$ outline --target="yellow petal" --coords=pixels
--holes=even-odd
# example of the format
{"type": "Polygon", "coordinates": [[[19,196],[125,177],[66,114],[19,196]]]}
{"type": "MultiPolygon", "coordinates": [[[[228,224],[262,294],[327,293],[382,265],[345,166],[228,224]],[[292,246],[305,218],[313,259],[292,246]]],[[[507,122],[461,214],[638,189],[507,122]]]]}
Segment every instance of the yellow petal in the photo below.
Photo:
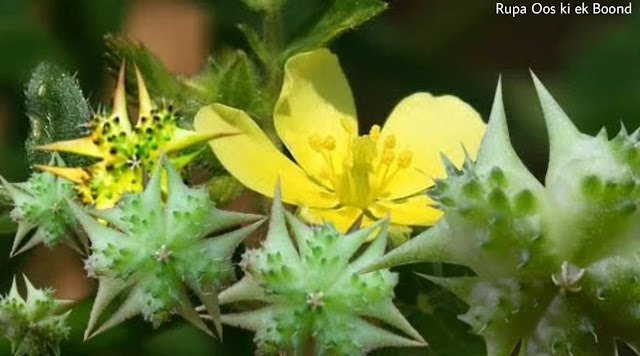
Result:
{"type": "MultiPolygon", "coordinates": [[[[304,220],[309,223],[318,225],[326,223],[332,223],[338,231],[345,232],[352,226],[362,213],[360,209],[350,206],[346,206],[336,209],[311,208],[306,206],[300,208],[298,212],[299,216],[304,220]]],[[[369,223],[370,225],[370,220],[367,219],[369,223]]],[[[363,220],[363,227],[365,224],[363,220]]]]}
{"type": "Polygon", "coordinates": [[[423,194],[395,201],[379,201],[374,204],[368,209],[375,217],[382,218],[390,214],[391,223],[401,225],[412,225],[429,226],[434,224],[442,215],[441,211],[432,207],[435,202],[425,195],[423,194]]]}
{"type": "Polygon", "coordinates": [[[94,144],[93,140],[89,137],[82,138],[74,139],[63,141],[58,141],[53,143],[35,147],[40,150],[72,153],[98,158],[103,158],[105,155],[98,146],[94,144]]]}
{"type": "Polygon", "coordinates": [[[245,186],[266,196],[273,197],[278,177],[282,185],[282,200],[288,203],[298,205],[307,205],[317,207],[331,207],[337,204],[335,196],[311,181],[302,169],[293,163],[272,144],[265,134],[247,114],[239,110],[218,104],[202,107],[194,119],[194,126],[198,132],[215,133],[238,132],[238,135],[210,141],[210,146],[224,167],[245,186]]]}
{"type": "Polygon", "coordinates": [[[85,169],[81,168],[63,167],[59,167],[40,165],[35,165],[35,167],[41,170],[66,179],[73,182],[80,184],[88,180],[90,176],[85,169]]]}
{"type": "Polygon", "coordinates": [[[326,49],[299,54],[290,58],[285,65],[284,81],[281,93],[275,107],[274,120],[276,131],[295,159],[306,171],[317,178],[322,170],[326,166],[322,156],[310,146],[310,138],[315,135],[324,140],[328,136],[332,136],[336,142],[332,154],[335,159],[336,170],[340,170],[346,153],[350,135],[358,135],[355,105],[350,88],[336,56],[326,49]]]}
{"type": "Polygon", "coordinates": [[[409,166],[397,173],[387,187],[389,194],[387,198],[391,199],[411,195],[431,185],[431,178],[444,177],[445,173],[444,167],[441,162],[440,153],[445,154],[455,165],[460,166],[464,160],[464,147],[474,160],[486,128],[480,116],[471,106],[454,96],[445,96],[435,97],[428,93],[416,93],[402,100],[394,109],[381,131],[381,142],[389,135],[395,136],[396,152],[400,153],[407,149],[411,154],[411,162],[409,166]]]}

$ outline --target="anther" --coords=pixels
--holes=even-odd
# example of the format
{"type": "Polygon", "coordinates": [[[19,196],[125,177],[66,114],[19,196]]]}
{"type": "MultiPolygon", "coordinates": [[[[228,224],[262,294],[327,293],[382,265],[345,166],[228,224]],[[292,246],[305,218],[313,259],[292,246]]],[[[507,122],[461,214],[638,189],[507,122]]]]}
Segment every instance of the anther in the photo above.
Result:
{"type": "Polygon", "coordinates": [[[395,158],[395,154],[393,150],[391,149],[385,149],[382,156],[382,160],[384,164],[388,165],[392,164],[395,158]]]}
{"type": "Polygon", "coordinates": [[[381,129],[379,125],[373,125],[370,130],[369,135],[374,141],[376,141],[378,140],[380,135],[381,129]]]}
{"type": "Polygon", "coordinates": [[[354,135],[355,133],[354,128],[353,130],[353,125],[351,125],[351,123],[350,119],[346,118],[341,118],[340,121],[341,125],[346,132],[351,135],[354,135]]]}
{"type": "Polygon", "coordinates": [[[398,167],[401,168],[407,168],[411,164],[412,158],[412,153],[409,151],[404,151],[399,155],[398,160],[398,167]]]}
{"type": "Polygon", "coordinates": [[[394,135],[390,135],[385,138],[384,147],[388,149],[392,149],[395,148],[396,144],[396,139],[394,135]]]}
{"type": "Polygon", "coordinates": [[[322,143],[322,147],[330,151],[333,151],[336,147],[336,143],[335,138],[331,136],[327,136],[323,141],[322,143]]]}
{"type": "Polygon", "coordinates": [[[314,151],[319,152],[322,148],[322,141],[320,137],[316,134],[315,134],[309,137],[309,144],[314,151]]]}

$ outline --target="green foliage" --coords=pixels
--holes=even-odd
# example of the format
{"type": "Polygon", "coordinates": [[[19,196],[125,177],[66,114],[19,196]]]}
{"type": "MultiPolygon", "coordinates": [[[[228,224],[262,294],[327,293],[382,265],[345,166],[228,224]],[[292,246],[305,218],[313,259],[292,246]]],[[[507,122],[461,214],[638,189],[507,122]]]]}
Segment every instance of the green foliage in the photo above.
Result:
{"type": "Polygon", "coordinates": [[[18,356],[26,355],[30,356],[47,355],[60,355],[59,342],[68,336],[70,330],[66,323],[70,311],[60,314],[71,303],[67,301],[54,299],[53,290],[47,289],[36,289],[25,276],[26,298],[22,298],[18,292],[15,277],[9,294],[0,298],[0,331],[11,343],[13,355],[18,356]]]}
{"type": "Polygon", "coordinates": [[[287,48],[279,58],[281,63],[284,64],[288,58],[298,53],[308,51],[320,47],[325,46],[331,41],[346,31],[356,27],[376,16],[387,8],[387,4],[379,0],[334,0],[322,15],[310,28],[292,40],[287,46],[287,48]]]}
{"type": "MultiPolygon", "coordinates": [[[[83,123],[91,117],[91,110],[84,97],[76,78],[54,65],[47,63],[41,63],[34,71],[25,89],[26,107],[26,113],[30,120],[30,131],[27,146],[28,159],[31,164],[43,164],[48,162],[51,154],[36,150],[34,147],[56,141],[79,137],[84,135],[83,123]]],[[[71,156],[64,158],[67,162],[74,165],[87,162],[71,156]]]]}
{"type": "Polygon", "coordinates": [[[387,242],[388,221],[384,220],[343,237],[331,224],[310,228],[283,209],[279,190],[274,198],[268,235],[260,248],[246,251],[240,264],[245,273],[243,279],[220,294],[220,304],[247,301],[259,302],[266,305],[256,310],[222,316],[223,323],[248,329],[256,332],[255,339],[259,354],[270,355],[285,352],[300,354],[313,343],[316,355],[357,355],[376,348],[394,346],[423,346],[423,339],[408,323],[393,303],[393,289],[397,282],[397,275],[386,270],[360,275],[356,273],[359,268],[382,256],[387,242]],[[375,319],[388,324],[409,335],[417,341],[396,335],[365,320],[375,319]],[[354,257],[370,235],[376,236],[374,242],[359,255],[354,257]],[[289,233],[287,223],[293,235],[289,233]]]}
{"type": "Polygon", "coordinates": [[[221,84],[218,93],[216,102],[222,103],[226,105],[238,108],[246,108],[247,112],[252,116],[263,120],[269,117],[270,111],[266,104],[259,72],[252,60],[249,59],[244,52],[238,51],[228,69],[221,74],[220,81],[221,84]]]}
{"type": "Polygon", "coordinates": [[[240,224],[257,220],[257,216],[222,211],[215,209],[206,189],[192,189],[184,185],[180,176],[167,160],[163,159],[151,178],[147,187],[143,193],[126,195],[114,209],[96,211],[91,214],[106,222],[105,226],[73,203],[72,209],[89,236],[92,253],[86,262],[86,269],[90,277],[99,278],[99,288],[84,337],[93,336],[119,324],[130,317],[141,314],[156,327],[168,320],[174,311],[197,327],[210,334],[209,329],[196,312],[189,298],[188,289],[196,294],[204,305],[210,319],[214,320],[219,336],[221,332],[216,290],[235,277],[230,259],[237,246],[260,225],[260,221],[213,238],[206,238],[213,234],[236,227],[240,224]],[[125,294],[125,299],[115,312],[94,332],[94,327],[105,310],[119,294],[125,294]],[[167,182],[166,199],[163,199],[161,183],[165,173],[167,182]]]}
{"type": "MultiPolygon", "coordinates": [[[[77,224],[69,209],[68,200],[74,199],[75,193],[72,183],[49,173],[34,173],[27,182],[14,184],[8,182],[0,176],[0,181],[6,190],[15,207],[9,217],[18,225],[11,252],[11,256],[19,254],[32,248],[41,243],[49,247],[64,243],[79,251],[81,250],[74,241],[74,231],[77,224]],[[34,230],[36,230],[26,243],[22,244],[23,240],[34,230]]],[[[52,163],[64,165],[58,156],[54,156],[52,163]]]]}
{"type": "Polygon", "coordinates": [[[372,266],[378,268],[418,261],[448,262],[469,266],[477,276],[452,278],[425,276],[430,280],[452,291],[470,306],[460,318],[471,326],[474,332],[485,337],[489,355],[510,355],[519,343],[521,355],[555,354],[572,355],[616,355],[615,339],[620,339],[635,347],[640,344],[636,331],[640,324],[640,283],[640,245],[637,238],[639,230],[637,205],[640,200],[638,150],[639,130],[630,135],[623,129],[616,138],[609,140],[604,130],[594,138],[580,133],[538,80],[534,79],[550,135],[551,155],[544,187],[528,172],[511,147],[499,87],[496,96],[488,130],[475,163],[468,159],[460,170],[444,159],[449,177],[437,181],[430,194],[444,210],[444,217],[439,224],[390,253],[372,266]]]}

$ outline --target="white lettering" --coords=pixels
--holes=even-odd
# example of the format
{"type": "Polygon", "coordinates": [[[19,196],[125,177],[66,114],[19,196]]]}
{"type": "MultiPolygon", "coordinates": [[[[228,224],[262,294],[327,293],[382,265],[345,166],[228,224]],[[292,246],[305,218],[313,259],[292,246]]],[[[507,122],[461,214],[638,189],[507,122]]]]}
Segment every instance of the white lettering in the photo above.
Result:
{"type": "Polygon", "coordinates": [[[592,8],[592,13],[596,15],[602,14],[603,15],[618,15],[627,14],[627,15],[632,13],[632,2],[625,6],[621,5],[602,5],[599,3],[593,3],[592,8]]]}
{"type": "Polygon", "coordinates": [[[510,15],[513,17],[515,17],[519,15],[524,15],[528,12],[526,10],[526,6],[522,6],[514,5],[511,6],[502,4],[504,3],[496,3],[496,14],[501,15],[510,15]]]}
{"type": "Polygon", "coordinates": [[[553,15],[557,12],[555,6],[551,6],[543,5],[540,3],[534,3],[531,8],[532,12],[532,13],[537,15],[540,14],[549,15],[553,15]]]}

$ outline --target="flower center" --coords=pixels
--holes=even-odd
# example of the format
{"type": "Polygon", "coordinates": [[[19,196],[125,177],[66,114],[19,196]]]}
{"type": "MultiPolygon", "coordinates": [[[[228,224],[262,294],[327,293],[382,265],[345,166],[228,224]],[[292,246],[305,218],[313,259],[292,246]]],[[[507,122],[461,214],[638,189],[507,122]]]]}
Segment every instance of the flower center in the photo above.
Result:
{"type": "Polygon", "coordinates": [[[171,257],[173,252],[169,250],[166,245],[163,244],[159,249],[155,252],[153,257],[159,262],[162,263],[167,263],[171,257]]]}
{"type": "Polygon", "coordinates": [[[309,137],[309,143],[313,150],[322,156],[324,165],[319,173],[320,183],[335,193],[342,204],[365,209],[379,198],[389,194],[388,189],[389,185],[399,172],[409,167],[412,160],[412,153],[405,149],[398,154],[396,147],[396,139],[394,135],[380,136],[380,126],[374,125],[368,134],[359,136],[346,125],[342,125],[350,135],[346,153],[340,158],[335,154],[336,146],[336,139],[332,136],[321,137],[318,133],[309,137]]]}
{"type": "Polygon", "coordinates": [[[323,307],[325,305],[324,302],[324,293],[322,292],[316,292],[318,293],[309,292],[306,297],[306,301],[307,305],[309,305],[313,311],[315,311],[319,308],[323,307]]]}

